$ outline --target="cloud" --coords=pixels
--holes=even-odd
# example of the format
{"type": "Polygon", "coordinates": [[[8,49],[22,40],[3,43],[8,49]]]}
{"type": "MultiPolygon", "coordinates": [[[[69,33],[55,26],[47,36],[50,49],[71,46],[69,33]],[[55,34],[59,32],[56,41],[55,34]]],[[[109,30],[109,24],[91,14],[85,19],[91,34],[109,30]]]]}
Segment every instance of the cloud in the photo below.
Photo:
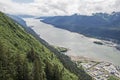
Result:
{"type": "Polygon", "coordinates": [[[120,4],[119,6],[120,0],[34,0],[34,2],[28,3],[18,3],[14,2],[11,0],[1,0],[0,3],[0,10],[6,12],[6,13],[17,14],[26,14],[38,16],[44,16],[61,15],[70,15],[76,13],[80,14],[89,15],[93,13],[103,12],[108,13],[110,13],[114,11],[120,11],[120,4]]]}
{"type": "Polygon", "coordinates": [[[34,1],[35,0],[12,0],[13,2],[22,3],[30,3],[34,1]]]}

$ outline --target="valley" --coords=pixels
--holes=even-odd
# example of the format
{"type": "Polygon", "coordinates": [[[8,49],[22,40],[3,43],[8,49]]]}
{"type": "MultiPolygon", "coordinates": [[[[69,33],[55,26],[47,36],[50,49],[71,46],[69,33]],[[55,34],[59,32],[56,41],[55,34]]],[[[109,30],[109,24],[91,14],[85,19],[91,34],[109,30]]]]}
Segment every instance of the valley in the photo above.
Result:
{"type": "Polygon", "coordinates": [[[120,58],[119,60],[120,56],[120,51],[115,48],[115,45],[117,44],[112,43],[108,41],[109,42],[105,41],[101,41],[101,40],[88,37],[85,36],[80,34],[76,33],[61,29],[57,28],[53,27],[55,26],[50,25],[40,22],[40,20],[38,19],[28,18],[24,18],[24,19],[29,27],[30,27],[42,38],[52,45],[64,47],[70,49],[64,54],[68,55],[81,56],[89,57],[97,60],[106,61],[112,63],[116,65],[120,65],[120,58]],[[104,45],[99,45],[94,43],[94,41],[99,41],[104,43],[104,45]]]}
{"type": "Polygon", "coordinates": [[[120,0],[0,0],[0,80],[120,80],[120,4],[119,6],[120,0]]]}

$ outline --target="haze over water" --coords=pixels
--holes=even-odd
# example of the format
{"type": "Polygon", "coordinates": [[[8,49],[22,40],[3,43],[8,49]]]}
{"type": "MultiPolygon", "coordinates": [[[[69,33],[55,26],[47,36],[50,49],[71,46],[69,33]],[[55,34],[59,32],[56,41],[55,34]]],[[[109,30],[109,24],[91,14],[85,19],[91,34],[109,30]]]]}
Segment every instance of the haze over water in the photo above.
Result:
{"type": "Polygon", "coordinates": [[[23,19],[25,20],[28,26],[32,26],[34,27],[30,27],[39,35],[40,35],[40,37],[49,43],[49,44],[62,47],[68,48],[70,50],[65,54],[69,55],[78,56],[83,56],[95,59],[98,59],[103,61],[112,62],[113,64],[120,65],[120,50],[119,52],[116,48],[105,45],[99,45],[92,42],[96,41],[100,41],[97,39],[86,37],[80,34],[71,32],[63,29],[55,28],[54,26],[40,22],[40,20],[38,19],[28,18],[23,19]]]}

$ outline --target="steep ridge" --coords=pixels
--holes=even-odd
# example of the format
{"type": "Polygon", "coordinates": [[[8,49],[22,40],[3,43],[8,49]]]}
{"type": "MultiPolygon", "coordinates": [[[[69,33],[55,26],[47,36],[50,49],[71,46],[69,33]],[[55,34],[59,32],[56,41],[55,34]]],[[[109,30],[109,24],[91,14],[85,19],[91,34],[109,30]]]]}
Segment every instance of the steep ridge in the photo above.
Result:
{"type": "Polygon", "coordinates": [[[91,80],[92,78],[84,72],[84,71],[81,67],[81,70],[77,69],[77,68],[70,60],[66,55],[66,59],[65,56],[65,55],[58,53],[58,51],[50,46],[50,45],[43,40],[37,37],[37,36],[34,32],[34,34],[33,33],[31,29],[23,28],[17,23],[15,22],[4,14],[0,12],[0,80],[79,80],[91,80]],[[31,35],[32,34],[35,35],[34,36],[34,37],[31,35]],[[31,34],[29,34],[27,33],[31,33],[31,34]],[[75,67],[75,71],[74,69],[75,67]],[[67,60],[69,61],[66,61],[67,60]]]}
{"type": "Polygon", "coordinates": [[[16,22],[25,27],[27,26],[25,21],[20,18],[19,16],[7,14],[7,16],[8,16],[14,20],[16,22]]]}

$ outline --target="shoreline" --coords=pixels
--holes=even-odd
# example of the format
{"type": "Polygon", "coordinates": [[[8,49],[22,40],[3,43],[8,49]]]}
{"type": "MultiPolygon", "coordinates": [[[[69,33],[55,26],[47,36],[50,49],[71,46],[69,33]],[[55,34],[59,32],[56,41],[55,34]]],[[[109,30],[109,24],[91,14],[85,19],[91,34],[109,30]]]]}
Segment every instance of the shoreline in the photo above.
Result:
{"type": "Polygon", "coordinates": [[[75,62],[77,64],[78,68],[81,68],[82,67],[86,72],[87,73],[96,80],[107,80],[111,78],[112,77],[116,80],[120,80],[120,66],[117,66],[109,62],[96,60],[95,59],[87,58],[83,56],[70,56],[69,54],[69,56],[73,62],[75,62]]]}
{"type": "Polygon", "coordinates": [[[94,62],[99,63],[97,62],[102,63],[109,63],[115,66],[119,66],[120,68],[120,65],[117,65],[108,61],[105,61],[100,59],[92,58],[84,56],[76,56],[64,54],[71,58],[71,60],[77,62],[77,61],[84,62],[94,62]]]}

